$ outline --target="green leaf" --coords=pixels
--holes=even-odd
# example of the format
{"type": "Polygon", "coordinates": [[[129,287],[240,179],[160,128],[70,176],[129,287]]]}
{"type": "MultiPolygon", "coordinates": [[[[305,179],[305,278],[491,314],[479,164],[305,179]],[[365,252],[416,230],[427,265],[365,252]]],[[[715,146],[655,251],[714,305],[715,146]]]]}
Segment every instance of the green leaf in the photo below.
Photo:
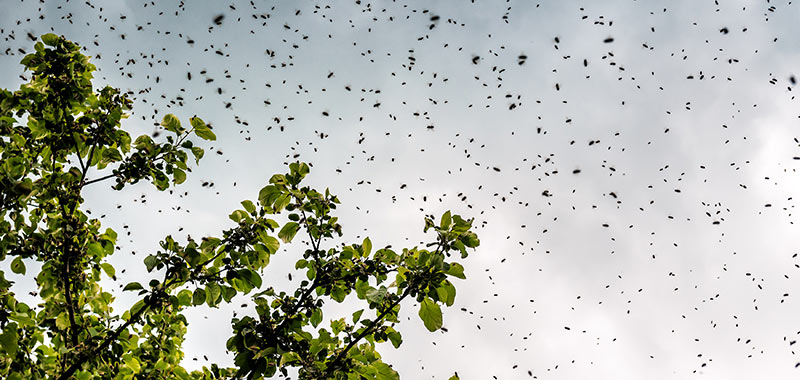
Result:
{"type": "Polygon", "coordinates": [[[467,232],[461,237],[461,241],[463,242],[465,246],[472,248],[478,247],[480,243],[480,242],[476,234],[472,232],[467,232]]]}
{"type": "Polygon", "coordinates": [[[426,250],[421,250],[417,259],[417,264],[420,265],[427,265],[429,260],[431,256],[431,252],[430,252],[426,250]]]}
{"type": "Polygon", "coordinates": [[[449,281],[445,280],[440,283],[440,286],[434,289],[436,293],[434,297],[436,301],[443,303],[447,306],[452,306],[454,302],[456,294],[456,288],[449,281]]]}
{"type": "Polygon", "coordinates": [[[123,291],[143,290],[143,286],[138,282],[130,282],[132,283],[128,283],[123,289],[123,291]]]}
{"type": "Polygon", "coordinates": [[[66,313],[62,312],[56,317],[55,322],[57,328],[64,330],[68,329],[70,324],[69,323],[68,317],[66,313]]]}
{"type": "Polygon", "coordinates": [[[256,260],[252,262],[254,269],[258,269],[265,268],[269,264],[270,260],[270,254],[267,249],[269,249],[265,245],[261,244],[255,244],[254,247],[257,255],[256,260]]]}
{"type": "Polygon", "coordinates": [[[366,236],[362,243],[363,257],[368,257],[371,252],[372,248],[372,244],[370,239],[366,236]]]}
{"type": "Polygon", "coordinates": [[[113,148],[107,148],[109,149],[104,149],[101,155],[101,162],[105,164],[120,161],[122,160],[122,156],[118,150],[113,148]]]}
{"type": "Polygon", "coordinates": [[[365,281],[362,281],[359,277],[356,281],[354,289],[356,290],[357,297],[361,299],[366,299],[366,292],[373,288],[367,283],[369,282],[365,281]]]}
{"type": "Polygon", "coordinates": [[[260,190],[259,195],[259,202],[263,207],[267,208],[271,208],[277,198],[280,194],[280,190],[274,185],[267,185],[260,190]]]}
{"type": "Polygon", "coordinates": [[[286,363],[289,363],[301,360],[300,356],[295,352],[286,352],[281,355],[279,366],[283,367],[286,363]]]}
{"type": "Polygon", "coordinates": [[[204,290],[200,288],[198,288],[193,292],[192,299],[192,304],[196,306],[204,303],[206,298],[206,295],[204,290]]]}
{"type": "Polygon", "coordinates": [[[204,151],[201,147],[193,146],[192,145],[191,150],[191,151],[194,157],[195,157],[196,163],[199,163],[200,159],[204,156],[204,151]]]}
{"type": "Polygon", "coordinates": [[[14,184],[13,190],[17,193],[26,196],[32,192],[32,181],[28,178],[26,178],[21,181],[14,184]]]}
{"type": "Polygon", "coordinates": [[[37,322],[33,320],[33,319],[26,315],[21,313],[16,313],[18,314],[12,314],[8,316],[8,318],[19,323],[23,326],[36,326],[37,322]]]}
{"type": "Polygon", "coordinates": [[[357,251],[352,247],[354,246],[346,246],[342,248],[342,252],[340,253],[340,257],[344,259],[349,260],[359,255],[357,251]]]}
{"type": "Polygon", "coordinates": [[[225,301],[226,302],[231,302],[231,301],[235,295],[236,296],[237,292],[235,288],[228,286],[222,286],[222,297],[225,301]]]}
{"type": "Polygon", "coordinates": [[[257,213],[256,212],[256,208],[252,201],[248,200],[245,200],[241,202],[242,205],[248,213],[253,214],[257,213]]]}
{"type": "Polygon", "coordinates": [[[187,177],[185,172],[181,169],[177,168],[173,168],[173,180],[175,184],[180,184],[184,182],[185,182],[186,178],[187,177]]]}
{"type": "Polygon", "coordinates": [[[185,369],[181,367],[173,368],[173,372],[177,375],[180,380],[194,380],[194,378],[187,373],[185,369]]]}
{"type": "Polygon", "coordinates": [[[309,173],[310,169],[306,163],[294,162],[289,165],[290,169],[290,173],[291,177],[294,177],[294,183],[297,183],[309,173]]]}
{"type": "Polygon", "coordinates": [[[140,300],[133,304],[132,306],[128,312],[129,313],[129,317],[134,315],[138,312],[144,307],[146,306],[144,300],[140,300]]]}
{"type": "Polygon", "coordinates": [[[12,260],[11,265],[11,269],[13,273],[24,275],[26,272],[26,268],[24,263],[21,257],[17,256],[12,260]]]}
{"type": "Polygon", "coordinates": [[[310,316],[310,321],[313,327],[315,327],[315,328],[321,323],[323,315],[322,311],[318,308],[316,308],[312,313],[311,318],[310,316]]]}
{"type": "Polygon", "coordinates": [[[372,366],[377,370],[377,374],[376,379],[379,380],[399,380],[399,374],[388,365],[382,362],[375,362],[372,366]]]}
{"type": "Polygon", "coordinates": [[[280,366],[284,366],[285,364],[290,363],[301,360],[301,358],[299,354],[295,352],[286,352],[281,355],[281,358],[279,364],[280,366]]]}
{"type": "Polygon", "coordinates": [[[343,302],[347,295],[346,291],[344,290],[342,286],[335,286],[331,291],[330,295],[332,299],[339,303],[343,302]]]}
{"type": "Polygon", "coordinates": [[[20,178],[25,174],[26,170],[25,162],[22,157],[12,157],[6,161],[6,171],[11,178],[16,179],[20,178]]]}
{"type": "Polygon", "coordinates": [[[426,297],[421,303],[420,306],[419,315],[427,329],[432,332],[437,330],[442,327],[443,322],[441,309],[440,309],[439,305],[429,298],[426,297]]]}
{"type": "Polygon", "coordinates": [[[262,285],[262,279],[259,274],[254,271],[247,269],[243,269],[238,272],[239,276],[249,282],[253,287],[258,288],[262,285]]]}
{"type": "Polygon", "coordinates": [[[7,325],[5,330],[0,336],[0,347],[8,354],[7,358],[13,358],[15,354],[18,349],[18,339],[16,330],[18,326],[14,323],[12,323],[7,325]]]}
{"type": "Polygon", "coordinates": [[[199,137],[203,139],[212,141],[216,140],[216,136],[211,130],[203,121],[203,120],[197,117],[192,117],[190,120],[191,125],[194,127],[195,134],[199,137]]]}
{"type": "Polygon", "coordinates": [[[281,211],[291,202],[291,198],[290,194],[286,194],[282,193],[282,194],[278,195],[273,205],[273,207],[276,212],[280,212],[281,211]]]}
{"type": "Polygon", "coordinates": [[[213,307],[217,305],[221,294],[221,287],[217,284],[212,282],[207,285],[205,289],[206,297],[206,302],[209,306],[213,307]]]}
{"type": "Polygon", "coordinates": [[[242,210],[236,210],[228,216],[233,221],[237,223],[244,219],[246,220],[248,217],[247,213],[242,210]]]}
{"type": "Polygon", "coordinates": [[[452,243],[452,246],[460,252],[462,258],[466,257],[468,254],[466,250],[466,246],[460,241],[457,240],[452,243]]]}
{"type": "Polygon", "coordinates": [[[363,309],[359,309],[359,310],[353,313],[352,315],[354,324],[358,323],[364,310],[363,309]]]}
{"type": "Polygon", "coordinates": [[[271,254],[275,254],[279,248],[280,246],[280,242],[274,237],[270,236],[265,233],[260,236],[261,241],[266,247],[270,255],[271,254]]]}
{"type": "Polygon", "coordinates": [[[138,360],[129,353],[124,355],[123,356],[123,360],[126,366],[131,369],[134,373],[138,373],[141,369],[141,365],[138,360]]]}
{"type": "Polygon", "coordinates": [[[115,268],[109,263],[101,263],[100,266],[104,272],[105,272],[108,277],[113,278],[115,277],[115,268]]]}
{"type": "Polygon", "coordinates": [[[380,289],[376,289],[374,288],[367,290],[365,295],[367,300],[372,303],[379,303],[383,301],[387,294],[387,289],[384,287],[382,285],[380,289]]]}
{"type": "Polygon", "coordinates": [[[154,369],[161,371],[165,371],[169,367],[169,363],[168,363],[162,358],[155,363],[154,369]]]}
{"type": "Polygon", "coordinates": [[[402,343],[402,338],[400,333],[396,331],[395,331],[388,333],[387,336],[389,340],[395,348],[398,348],[402,343]]]}
{"type": "Polygon", "coordinates": [[[158,264],[158,260],[156,256],[152,255],[148,255],[144,260],[144,265],[145,263],[148,272],[151,272],[158,264]]]}
{"type": "Polygon", "coordinates": [[[274,185],[285,185],[287,184],[287,180],[285,175],[281,174],[275,174],[270,178],[269,182],[274,185]]]}
{"type": "Polygon", "coordinates": [[[426,217],[425,219],[425,223],[424,227],[423,232],[427,232],[428,230],[429,229],[435,226],[434,221],[430,218],[426,217]]]}
{"type": "Polygon", "coordinates": [[[161,125],[168,131],[178,134],[182,133],[183,129],[179,120],[174,114],[166,114],[163,118],[161,125]]]}
{"type": "Polygon", "coordinates": [[[279,232],[278,237],[285,243],[289,243],[293,239],[297,232],[299,228],[299,224],[295,222],[287,222],[279,232]]]}
{"type": "Polygon", "coordinates": [[[452,220],[451,216],[451,212],[449,210],[443,214],[441,218],[440,224],[440,228],[444,230],[448,230],[451,224],[452,220]]]}
{"type": "Polygon", "coordinates": [[[184,289],[179,292],[177,296],[178,304],[184,306],[190,306],[192,303],[192,291],[191,291],[187,289],[184,289]]]}
{"type": "Polygon", "coordinates": [[[436,290],[442,289],[446,292],[446,296],[441,300],[448,306],[453,306],[456,294],[456,289],[454,285],[448,281],[443,281],[443,285],[436,290]]]}
{"type": "Polygon", "coordinates": [[[149,153],[154,149],[154,143],[152,139],[151,139],[149,135],[144,134],[139,136],[138,136],[134,142],[134,147],[139,150],[149,153]]]}
{"type": "Polygon", "coordinates": [[[449,263],[449,267],[447,271],[446,270],[446,274],[452,276],[462,279],[466,279],[465,275],[464,274],[464,269],[462,265],[458,263],[449,263]]]}
{"type": "Polygon", "coordinates": [[[46,45],[55,47],[58,44],[59,38],[56,34],[50,33],[48,33],[41,36],[42,41],[46,44],[46,45]]]}
{"type": "Polygon", "coordinates": [[[95,257],[103,257],[105,252],[102,246],[99,242],[92,242],[88,244],[87,249],[89,254],[95,257]]]}
{"type": "Polygon", "coordinates": [[[447,300],[448,296],[448,290],[443,287],[438,287],[435,289],[436,293],[436,299],[440,302],[444,302],[447,300]]]}
{"type": "Polygon", "coordinates": [[[330,323],[331,328],[334,335],[338,335],[341,331],[343,331],[346,325],[345,318],[341,318],[336,320],[331,320],[330,323]]]}

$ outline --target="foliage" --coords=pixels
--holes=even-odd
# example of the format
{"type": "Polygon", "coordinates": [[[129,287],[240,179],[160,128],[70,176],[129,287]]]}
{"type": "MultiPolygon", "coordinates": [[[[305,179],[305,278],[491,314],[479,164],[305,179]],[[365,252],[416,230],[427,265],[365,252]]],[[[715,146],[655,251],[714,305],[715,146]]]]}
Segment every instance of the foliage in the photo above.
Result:
{"type": "Polygon", "coordinates": [[[116,251],[117,234],[81,210],[85,186],[113,179],[115,191],[144,180],[162,191],[185,181],[191,154],[198,164],[204,151],[189,140],[190,135],[214,141],[215,135],[201,119],[193,116],[187,129],[174,114],[165,116],[161,124],[168,133],[161,143],[144,134],[133,140],[119,125],[132,103],[120,90],[109,87],[94,91],[91,82],[94,67],[73,42],[48,33],[21,62],[33,75],[18,91],[0,91],[0,258],[16,274],[26,274],[31,261],[41,268],[35,278],[41,303],[32,306],[16,300],[13,285],[0,270],[0,377],[8,379],[124,379],[259,378],[296,372],[301,379],[395,379],[399,376],[376,352],[376,343],[387,342],[398,348],[403,339],[395,327],[402,300],[411,297],[420,304],[419,315],[428,331],[442,328],[441,305],[452,306],[457,292],[449,277],[464,278],[464,267],[448,259],[454,251],[462,258],[480,243],[469,221],[446,211],[437,225],[431,217],[425,218],[425,231],[432,230],[437,238],[424,248],[374,249],[368,237],[360,243],[325,248],[322,243],[343,232],[333,212],[340,201],[335,195],[301,185],[310,168],[304,163],[291,163],[288,173],[273,175],[255,202],[247,200],[229,216],[236,225],[215,237],[179,242],[167,235],[160,243],[161,249],[143,259],[147,270],[160,277],[145,284],[130,282],[122,291],[137,292],[141,299],[119,316],[110,308],[115,296],[99,287],[102,275],[115,279],[115,269],[107,260],[116,251]],[[188,324],[182,312],[191,307],[215,307],[239,294],[250,294],[257,316],[231,320],[234,332],[226,346],[235,356],[236,368],[207,367],[190,373],[181,366],[181,346],[188,324]],[[281,245],[293,241],[299,232],[308,236],[307,246],[295,268],[305,270],[306,278],[291,294],[263,286],[260,274],[281,245]],[[364,307],[352,313],[352,318],[325,321],[323,309],[326,301],[344,302],[353,292],[364,307]]]}

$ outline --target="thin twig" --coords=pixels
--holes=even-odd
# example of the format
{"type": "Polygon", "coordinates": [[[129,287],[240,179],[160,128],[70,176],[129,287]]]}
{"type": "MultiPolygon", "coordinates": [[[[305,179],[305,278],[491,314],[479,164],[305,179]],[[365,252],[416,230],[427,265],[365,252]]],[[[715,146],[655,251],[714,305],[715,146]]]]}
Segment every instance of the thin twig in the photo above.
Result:
{"type": "Polygon", "coordinates": [[[85,165],[84,165],[76,139],[74,133],[72,136],[75,147],[75,151],[78,158],[81,169],[84,175],[87,170],[87,166],[85,165]]]}
{"type": "Polygon", "coordinates": [[[94,183],[98,182],[114,177],[119,176],[116,174],[110,174],[105,176],[86,181],[81,185],[84,186],[94,183]]]}
{"type": "Polygon", "coordinates": [[[87,167],[84,169],[79,183],[81,188],[85,185],[85,181],[86,175],[93,159],[93,155],[95,150],[95,146],[93,144],[90,149],[90,152],[87,159],[87,167]]]}

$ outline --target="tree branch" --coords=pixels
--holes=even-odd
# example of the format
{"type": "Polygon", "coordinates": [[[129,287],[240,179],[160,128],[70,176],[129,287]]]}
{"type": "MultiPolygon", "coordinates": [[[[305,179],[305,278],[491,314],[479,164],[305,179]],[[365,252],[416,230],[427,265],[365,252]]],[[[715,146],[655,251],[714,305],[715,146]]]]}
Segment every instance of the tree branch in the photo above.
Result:
{"type": "Polygon", "coordinates": [[[97,178],[83,182],[82,187],[87,185],[105,180],[117,176],[116,174],[110,174],[99,178],[97,178]]]}
{"type": "MultiPolygon", "coordinates": [[[[68,380],[82,365],[88,359],[99,356],[102,350],[108,347],[112,342],[116,341],[120,334],[133,324],[137,322],[146,311],[154,306],[158,302],[158,298],[152,293],[144,297],[145,304],[136,313],[132,314],[128,320],[124,324],[120,326],[99,345],[91,350],[82,352],[81,354],[71,366],[56,379],[61,380],[68,380]]],[[[162,283],[161,291],[167,289],[173,285],[175,278],[168,280],[165,273],[165,279],[162,283]]]]}
{"type": "Polygon", "coordinates": [[[282,322],[278,326],[275,330],[276,331],[282,330],[285,327],[289,320],[289,316],[297,313],[301,305],[305,302],[307,298],[315,288],[319,285],[318,278],[315,278],[314,282],[307,288],[301,296],[298,301],[290,310],[290,311],[285,314],[282,322]]]}
{"type": "Polygon", "coordinates": [[[132,315],[124,324],[120,326],[99,345],[94,349],[88,352],[84,351],[70,367],[58,377],[58,380],[68,380],[82,365],[89,358],[98,356],[100,352],[108,346],[111,342],[116,340],[120,334],[139,319],[139,317],[155,303],[155,298],[147,296],[145,304],[142,308],[132,315]]]}
{"type": "MultiPolygon", "coordinates": [[[[65,291],[65,299],[66,299],[68,315],[70,323],[70,336],[73,347],[78,346],[78,337],[77,324],[75,318],[73,300],[71,296],[71,285],[69,282],[69,270],[70,256],[68,252],[62,271],[62,280],[65,291]]],[[[67,252],[70,250],[67,246],[67,252]]]]}
{"type": "Polygon", "coordinates": [[[81,188],[85,185],[85,181],[86,175],[93,159],[94,151],[95,151],[95,147],[93,144],[90,148],[90,151],[87,160],[87,165],[85,169],[83,171],[81,178],[79,182],[81,188]]]}
{"type": "Polygon", "coordinates": [[[411,287],[408,287],[399,298],[394,301],[373,320],[370,323],[366,328],[341,351],[337,355],[327,368],[326,373],[326,377],[329,377],[341,364],[348,351],[354,347],[359,341],[374,331],[372,331],[391,310],[410,294],[411,287]]]}
{"type": "MultiPolygon", "coordinates": [[[[276,331],[283,329],[289,320],[288,316],[295,314],[310,295],[312,291],[314,291],[320,283],[319,280],[319,272],[314,280],[303,293],[296,304],[291,308],[289,312],[284,315],[284,319],[276,329],[276,331]]],[[[305,212],[302,208],[298,206],[303,216],[304,224],[310,239],[314,253],[315,262],[318,262],[318,258],[319,246],[321,242],[321,237],[315,242],[308,226],[308,220],[306,217],[305,212]]],[[[295,196],[295,200],[301,203],[302,201],[299,197],[295,196]]]]}
{"type": "MultiPolygon", "coordinates": [[[[71,243],[73,236],[67,233],[63,242],[63,261],[61,269],[61,282],[64,289],[64,293],[69,322],[69,336],[73,349],[78,345],[78,336],[77,325],[75,317],[75,307],[71,292],[72,285],[70,281],[70,266],[73,255],[73,244],[71,243]]],[[[69,227],[74,230],[78,229],[74,227],[75,219],[68,213],[66,205],[59,196],[58,202],[61,206],[62,218],[67,221],[69,227]]],[[[65,230],[69,231],[70,229],[65,230]]]]}
{"type": "MultiPolygon", "coordinates": [[[[385,309],[373,320],[370,323],[367,327],[363,329],[361,333],[356,336],[343,350],[339,352],[331,363],[327,368],[325,374],[328,378],[342,363],[342,361],[349,351],[351,349],[362,339],[368,335],[374,333],[374,329],[391,310],[410,294],[413,287],[412,286],[408,286],[399,298],[390,304],[390,306],[385,309]]],[[[435,252],[436,254],[443,248],[441,241],[435,252]]]]}
{"type": "Polygon", "coordinates": [[[84,176],[88,168],[87,167],[84,163],[82,159],[75,135],[74,134],[72,135],[75,148],[75,151],[79,161],[80,166],[84,176]]]}

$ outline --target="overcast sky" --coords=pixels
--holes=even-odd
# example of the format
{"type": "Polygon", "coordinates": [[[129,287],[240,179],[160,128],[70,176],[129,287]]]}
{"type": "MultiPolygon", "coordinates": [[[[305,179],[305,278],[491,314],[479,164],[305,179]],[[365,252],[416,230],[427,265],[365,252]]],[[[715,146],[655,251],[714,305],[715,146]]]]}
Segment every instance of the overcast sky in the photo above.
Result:
{"type": "MultiPolygon", "coordinates": [[[[59,6],[7,0],[0,18],[5,55],[0,56],[0,87],[15,89],[23,82],[20,60],[34,45],[26,36],[54,31],[82,45],[98,69],[94,84],[119,87],[136,99],[132,115],[122,126],[134,135],[154,132],[164,113],[175,113],[184,123],[195,114],[212,124],[218,139],[184,185],[163,194],[142,183],[117,194],[104,184],[87,189],[85,207],[121,234],[121,253],[112,258],[123,283],[148,277],[141,260],[167,234],[200,238],[233,226],[227,216],[243,199],[254,199],[273,173],[286,171],[286,164],[299,159],[313,165],[307,182],[338,194],[343,205],[338,211],[348,243],[370,236],[375,246],[411,247],[423,241],[423,216],[449,210],[475,219],[482,246],[465,261],[467,280],[458,282],[456,304],[443,315],[447,332],[427,333],[412,301],[402,305],[404,343],[398,351],[387,345],[380,351],[405,379],[446,379],[456,370],[462,379],[517,378],[576,379],[792,378],[799,375],[794,343],[799,337],[800,238],[795,197],[800,189],[800,113],[791,77],[800,74],[800,11],[791,1],[627,1],[275,2],[69,2],[59,6]]],[[[189,369],[208,363],[201,356],[225,365],[233,365],[224,348],[232,311],[245,312],[244,299],[227,308],[191,310],[185,350],[189,369]]],[[[288,274],[303,245],[298,241],[282,248],[265,273],[265,282],[291,289],[288,274]]],[[[120,296],[119,313],[133,300],[120,296]]]]}

